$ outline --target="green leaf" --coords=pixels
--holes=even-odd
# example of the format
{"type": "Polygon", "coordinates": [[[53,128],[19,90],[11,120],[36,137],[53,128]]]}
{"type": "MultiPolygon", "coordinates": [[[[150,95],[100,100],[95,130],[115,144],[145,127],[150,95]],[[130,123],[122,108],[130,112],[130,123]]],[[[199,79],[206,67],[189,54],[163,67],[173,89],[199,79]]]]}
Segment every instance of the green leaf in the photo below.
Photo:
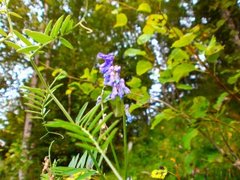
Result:
{"type": "Polygon", "coordinates": [[[88,102],[86,102],[79,111],[79,112],[75,120],[76,124],[79,124],[80,121],[83,116],[84,113],[88,105],[88,102]]]}
{"type": "Polygon", "coordinates": [[[18,18],[22,18],[23,17],[18,14],[14,12],[9,12],[9,14],[13,16],[18,18]]]}
{"type": "Polygon", "coordinates": [[[6,34],[4,30],[0,28],[0,33],[1,35],[6,37],[7,36],[7,32],[6,34]]]}
{"type": "Polygon", "coordinates": [[[137,40],[138,45],[140,45],[144,44],[150,40],[152,36],[152,34],[143,34],[139,36],[137,40]]]}
{"type": "Polygon", "coordinates": [[[60,28],[61,27],[64,16],[63,14],[62,16],[58,18],[58,19],[54,25],[50,34],[50,36],[54,38],[58,35],[60,28]]]}
{"type": "Polygon", "coordinates": [[[35,45],[31,46],[29,46],[18,49],[17,48],[17,52],[21,53],[28,54],[32,51],[38,50],[37,49],[41,46],[35,45]]]}
{"type": "Polygon", "coordinates": [[[220,110],[220,108],[223,102],[229,94],[225,92],[221,94],[218,98],[216,104],[215,103],[213,107],[215,108],[213,109],[220,110]]]}
{"type": "Polygon", "coordinates": [[[61,30],[61,35],[65,34],[65,33],[67,29],[67,27],[70,21],[71,17],[71,15],[68,15],[65,19],[62,24],[61,28],[60,32],[61,30]]]}
{"type": "Polygon", "coordinates": [[[47,43],[53,40],[53,38],[43,33],[35,31],[33,31],[26,29],[25,32],[27,35],[37,42],[43,44],[47,43]]]}
{"type": "Polygon", "coordinates": [[[106,149],[110,142],[112,142],[113,138],[114,138],[116,133],[118,130],[117,128],[116,128],[112,130],[105,141],[104,142],[102,146],[101,145],[102,149],[106,149]]]}
{"type": "Polygon", "coordinates": [[[184,77],[189,75],[189,73],[195,70],[195,66],[192,64],[186,63],[182,63],[184,64],[177,65],[173,70],[173,79],[177,82],[179,82],[180,79],[184,77]]]}
{"type": "Polygon", "coordinates": [[[73,49],[73,47],[71,43],[69,41],[62,37],[59,38],[61,43],[65,46],[69,48],[69,49],[73,49]]]}
{"type": "Polygon", "coordinates": [[[108,114],[105,118],[104,116],[104,119],[100,122],[102,123],[98,123],[95,127],[92,132],[92,135],[96,135],[98,132],[99,134],[99,132],[101,129],[112,116],[113,113],[108,114]]]}
{"type": "Polygon", "coordinates": [[[22,47],[10,41],[5,40],[4,43],[13,48],[17,50],[21,48],[22,47]]]}
{"type": "Polygon", "coordinates": [[[67,167],[60,166],[56,167],[52,167],[51,170],[55,175],[64,176],[68,176],[73,175],[79,172],[83,172],[78,175],[84,174],[88,172],[96,173],[96,171],[92,170],[91,171],[87,169],[83,168],[79,168],[67,167]]]}
{"type": "Polygon", "coordinates": [[[143,56],[147,55],[146,54],[146,52],[139,49],[129,48],[124,52],[124,57],[128,56],[133,57],[138,55],[143,56]]]}
{"type": "Polygon", "coordinates": [[[216,39],[216,38],[217,37],[213,36],[212,37],[207,48],[206,49],[205,54],[208,56],[212,55],[224,49],[224,46],[217,44],[216,39]]]}
{"type": "Polygon", "coordinates": [[[72,19],[70,19],[65,31],[65,35],[66,34],[72,30],[74,22],[72,19]]]}
{"type": "Polygon", "coordinates": [[[190,108],[189,110],[189,114],[194,118],[201,118],[205,116],[206,116],[206,114],[208,110],[209,104],[210,104],[208,100],[207,101],[206,97],[200,96],[193,98],[193,104],[190,108]]]}
{"type": "Polygon", "coordinates": [[[141,86],[141,79],[138,78],[133,76],[131,80],[129,82],[125,83],[132,88],[137,88],[141,86]]]}
{"type": "Polygon", "coordinates": [[[145,12],[150,13],[151,13],[151,8],[149,4],[147,3],[141,3],[138,7],[137,11],[145,12]]]}
{"type": "Polygon", "coordinates": [[[49,33],[51,29],[53,20],[50,20],[45,29],[44,34],[49,35],[49,33]]]}
{"type": "Polygon", "coordinates": [[[132,87],[131,92],[132,93],[128,94],[128,98],[131,99],[135,100],[137,104],[141,105],[141,106],[146,103],[148,103],[150,96],[146,87],[144,86],[140,87],[142,88],[133,88],[132,87]]]}
{"type": "Polygon", "coordinates": [[[192,86],[184,84],[177,84],[177,88],[179,89],[186,90],[192,90],[193,89],[192,86]]]}
{"type": "Polygon", "coordinates": [[[207,61],[210,63],[216,63],[220,55],[220,53],[216,53],[214,54],[213,54],[209,56],[207,56],[207,61]]]}
{"type": "Polygon", "coordinates": [[[94,86],[90,83],[82,83],[81,85],[80,83],[80,88],[83,92],[84,94],[88,95],[94,88],[94,86]]]}
{"type": "Polygon", "coordinates": [[[28,46],[31,46],[32,44],[29,40],[16,30],[13,30],[14,34],[23,42],[28,46]]]}
{"type": "Polygon", "coordinates": [[[175,81],[172,76],[172,72],[171,69],[167,69],[165,70],[160,72],[160,74],[159,81],[164,84],[170,82],[174,82],[175,81]]]}
{"type": "Polygon", "coordinates": [[[137,75],[141,75],[148,71],[148,70],[152,69],[153,66],[151,62],[145,60],[142,60],[138,61],[136,68],[136,71],[137,75]]]}
{"type": "Polygon", "coordinates": [[[184,35],[185,36],[180,37],[180,39],[174,42],[172,46],[173,47],[183,47],[188,45],[191,44],[194,39],[195,39],[196,35],[192,33],[188,33],[184,35]]]}
{"type": "Polygon", "coordinates": [[[170,120],[177,116],[177,113],[175,112],[171,109],[164,109],[162,112],[155,116],[155,119],[154,117],[152,124],[151,122],[152,126],[151,124],[151,129],[154,129],[156,125],[157,125],[163,120],[170,120]]]}
{"type": "Polygon", "coordinates": [[[238,73],[233,76],[229,77],[227,81],[229,84],[235,84],[238,80],[240,77],[240,70],[238,73]]]}
{"type": "Polygon", "coordinates": [[[99,136],[98,141],[99,142],[100,142],[105,139],[105,136],[106,138],[111,131],[112,133],[112,131],[116,126],[119,122],[120,121],[114,121],[111,125],[111,126],[107,128],[107,129],[104,133],[99,136]]]}
{"type": "Polygon", "coordinates": [[[116,25],[115,23],[114,28],[119,27],[125,26],[127,24],[128,20],[127,16],[123,13],[119,13],[118,15],[117,13],[116,20],[116,25]]]}
{"type": "Polygon", "coordinates": [[[217,29],[218,29],[225,24],[226,20],[224,19],[220,19],[222,20],[217,21],[217,24],[216,22],[217,29]]]}
{"type": "Polygon", "coordinates": [[[92,145],[91,145],[84,143],[76,143],[76,145],[86,150],[92,151],[96,151],[97,149],[92,145]]]}
{"type": "Polygon", "coordinates": [[[186,51],[181,50],[183,49],[178,48],[174,48],[171,52],[171,54],[170,54],[167,62],[168,66],[168,68],[172,69],[172,68],[181,63],[185,62],[189,60],[189,56],[186,51]]]}
{"type": "Polygon", "coordinates": [[[199,50],[201,51],[205,51],[206,49],[206,48],[203,44],[196,42],[194,42],[194,46],[199,50]]]}
{"type": "Polygon", "coordinates": [[[142,107],[142,104],[131,104],[129,108],[129,112],[132,113],[134,110],[139,108],[142,107]]]}
{"type": "Polygon", "coordinates": [[[192,149],[191,148],[191,143],[192,139],[198,135],[198,130],[196,129],[191,129],[187,132],[188,133],[184,135],[183,138],[183,144],[184,148],[186,148],[188,150],[192,149]]]}
{"type": "Polygon", "coordinates": [[[62,128],[69,131],[73,132],[80,135],[85,135],[85,134],[82,130],[81,132],[81,128],[77,125],[61,120],[53,120],[55,121],[51,121],[45,124],[45,126],[50,127],[58,128],[62,128]]]}

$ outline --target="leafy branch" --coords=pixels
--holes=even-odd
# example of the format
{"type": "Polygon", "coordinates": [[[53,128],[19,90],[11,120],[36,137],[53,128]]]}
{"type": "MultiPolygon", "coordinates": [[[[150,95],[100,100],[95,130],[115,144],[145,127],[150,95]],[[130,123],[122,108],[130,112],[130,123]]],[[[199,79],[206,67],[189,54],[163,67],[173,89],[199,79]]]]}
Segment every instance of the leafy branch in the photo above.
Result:
{"type": "Polygon", "coordinates": [[[106,155],[105,149],[106,149],[114,137],[117,131],[116,127],[118,123],[118,121],[113,122],[108,128],[105,132],[101,133],[101,129],[103,125],[107,123],[110,119],[112,115],[112,113],[111,113],[107,115],[101,120],[104,111],[102,111],[98,112],[100,105],[97,105],[84,115],[83,115],[86,108],[85,104],[79,112],[79,114],[75,120],[75,123],[68,122],[61,120],[58,119],[51,122],[49,122],[44,126],[58,128],[62,128],[68,131],[67,134],[74,138],[75,138],[81,141],[81,142],[76,144],[79,146],[87,150],[92,151],[98,151],[110,167],[118,179],[122,179],[118,172],[113,165],[106,155]]]}

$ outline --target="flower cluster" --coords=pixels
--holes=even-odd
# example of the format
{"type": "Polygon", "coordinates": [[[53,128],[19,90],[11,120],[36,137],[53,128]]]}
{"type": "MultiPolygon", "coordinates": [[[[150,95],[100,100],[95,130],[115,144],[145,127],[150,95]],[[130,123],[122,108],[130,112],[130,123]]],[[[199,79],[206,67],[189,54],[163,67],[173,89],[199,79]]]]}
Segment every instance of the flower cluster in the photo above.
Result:
{"type": "Polygon", "coordinates": [[[111,54],[108,54],[98,53],[97,58],[100,58],[104,60],[105,62],[99,66],[100,71],[103,75],[104,79],[104,85],[113,87],[112,88],[112,93],[110,94],[110,98],[113,99],[114,99],[118,96],[121,98],[126,94],[130,93],[130,89],[125,86],[125,82],[123,78],[120,78],[120,73],[121,67],[116,65],[113,65],[114,57],[114,55],[110,53],[111,54]]]}

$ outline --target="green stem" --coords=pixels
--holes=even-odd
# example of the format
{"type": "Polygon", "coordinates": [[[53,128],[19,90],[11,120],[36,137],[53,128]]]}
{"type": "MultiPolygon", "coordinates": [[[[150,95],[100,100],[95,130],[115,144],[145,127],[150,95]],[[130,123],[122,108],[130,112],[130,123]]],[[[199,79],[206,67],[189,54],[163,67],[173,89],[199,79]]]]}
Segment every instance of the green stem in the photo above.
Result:
{"type": "Polygon", "coordinates": [[[99,146],[98,141],[97,143],[95,139],[87,130],[86,131],[83,127],[82,130],[85,134],[89,135],[88,136],[92,141],[94,145],[98,151],[102,156],[113,172],[117,178],[119,180],[123,180],[123,179],[119,173],[111,162],[106,155],[104,150],[101,150],[103,149],[99,146]]]}
{"type": "Polygon", "coordinates": [[[119,162],[117,157],[116,152],[115,150],[112,142],[110,142],[110,146],[112,151],[115,163],[118,170],[120,170],[120,167],[119,162]]]}
{"type": "Polygon", "coordinates": [[[128,178],[127,177],[127,173],[128,159],[128,152],[127,139],[127,135],[126,122],[126,118],[124,113],[123,115],[123,139],[124,143],[123,141],[124,145],[124,179],[128,178]]]}
{"type": "Polygon", "coordinates": [[[47,91],[53,99],[54,101],[61,110],[68,120],[69,121],[72,123],[74,123],[73,119],[71,117],[68,112],[67,112],[63,106],[51,91],[49,88],[49,87],[44,79],[42,75],[38,69],[36,64],[32,58],[31,59],[32,55],[29,59],[30,59],[31,65],[32,65],[40,80],[43,84],[47,91]]]}
{"type": "MultiPolygon", "coordinates": [[[[50,161],[50,162],[51,163],[51,150],[52,146],[55,141],[54,139],[53,141],[51,141],[48,151],[48,157],[50,161]]],[[[50,166],[52,165],[50,164],[50,166]]]]}

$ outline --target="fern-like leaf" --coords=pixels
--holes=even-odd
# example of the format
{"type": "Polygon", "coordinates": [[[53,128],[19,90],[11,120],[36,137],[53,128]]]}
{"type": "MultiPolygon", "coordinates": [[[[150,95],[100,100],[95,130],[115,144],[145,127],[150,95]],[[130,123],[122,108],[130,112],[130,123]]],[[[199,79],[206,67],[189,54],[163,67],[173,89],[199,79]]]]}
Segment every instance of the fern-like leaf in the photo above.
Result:
{"type": "Polygon", "coordinates": [[[117,128],[118,121],[113,122],[108,128],[107,126],[108,122],[111,118],[112,117],[112,113],[105,115],[103,110],[99,110],[100,105],[97,105],[90,110],[89,112],[84,115],[84,111],[85,111],[87,107],[86,103],[81,109],[76,119],[75,123],[65,121],[57,119],[48,123],[44,125],[48,127],[58,128],[62,128],[66,130],[68,135],[80,141],[75,144],[80,147],[81,147],[86,150],[92,152],[96,152],[100,153],[100,159],[103,158],[108,161],[108,165],[110,161],[107,158],[105,154],[107,148],[109,144],[113,139],[118,129],[117,128]]]}

